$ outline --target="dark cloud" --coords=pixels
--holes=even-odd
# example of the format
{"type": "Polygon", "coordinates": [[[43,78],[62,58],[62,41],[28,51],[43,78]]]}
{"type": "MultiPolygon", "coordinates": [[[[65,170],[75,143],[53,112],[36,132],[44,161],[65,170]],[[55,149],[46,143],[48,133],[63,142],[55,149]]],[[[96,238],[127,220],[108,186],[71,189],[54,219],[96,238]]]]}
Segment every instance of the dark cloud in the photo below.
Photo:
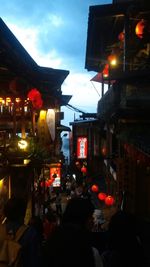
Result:
{"type": "Polygon", "coordinates": [[[35,27],[40,30],[39,34],[38,49],[42,52],[47,53],[54,49],[59,56],[72,64],[77,64],[80,66],[84,66],[84,62],[86,46],[88,15],[90,5],[98,5],[112,1],[88,0],[57,0],[53,1],[47,0],[28,1],[18,0],[0,0],[1,8],[1,14],[8,19],[10,23],[16,23],[16,25],[22,25],[25,27],[35,27]],[[53,25],[53,18],[59,18],[61,22],[60,26],[53,25]]]}

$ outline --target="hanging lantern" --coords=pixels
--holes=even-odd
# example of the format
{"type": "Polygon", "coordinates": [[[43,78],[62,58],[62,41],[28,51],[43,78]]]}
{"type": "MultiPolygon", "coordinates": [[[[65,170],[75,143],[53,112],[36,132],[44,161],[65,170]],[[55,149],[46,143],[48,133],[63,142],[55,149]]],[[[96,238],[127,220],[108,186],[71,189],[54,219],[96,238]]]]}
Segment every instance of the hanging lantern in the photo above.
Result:
{"type": "Polygon", "coordinates": [[[33,108],[38,109],[40,109],[41,108],[43,104],[43,100],[42,100],[40,92],[35,88],[33,88],[29,91],[28,96],[29,100],[32,102],[33,108]]]}
{"type": "Polygon", "coordinates": [[[93,184],[91,188],[91,191],[97,193],[99,190],[98,186],[95,184],[93,184]]]}
{"type": "Polygon", "coordinates": [[[87,168],[83,165],[81,169],[82,174],[83,173],[86,173],[87,172],[87,168]]]}
{"type": "Polygon", "coordinates": [[[118,38],[120,42],[123,42],[125,37],[125,35],[123,31],[119,33],[118,38]]]}
{"type": "Polygon", "coordinates": [[[109,64],[106,64],[102,72],[104,78],[107,78],[109,75],[109,64]]]}
{"type": "Polygon", "coordinates": [[[107,196],[106,193],[102,192],[101,191],[98,195],[98,199],[104,201],[105,200],[107,196]]]}
{"type": "Polygon", "coordinates": [[[117,64],[117,58],[115,54],[110,54],[112,55],[109,55],[107,59],[108,59],[110,65],[112,66],[116,66],[117,64]]]}
{"type": "Polygon", "coordinates": [[[140,20],[137,24],[135,28],[135,32],[137,36],[141,39],[143,38],[144,31],[146,26],[146,21],[142,19],[143,20],[140,20]]]}
{"type": "Polygon", "coordinates": [[[114,203],[115,202],[113,197],[110,195],[108,195],[105,199],[105,204],[108,206],[112,206],[114,203]]]}
{"type": "Polygon", "coordinates": [[[105,146],[101,148],[103,149],[101,151],[104,156],[106,156],[107,152],[107,150],[105,146]]]}

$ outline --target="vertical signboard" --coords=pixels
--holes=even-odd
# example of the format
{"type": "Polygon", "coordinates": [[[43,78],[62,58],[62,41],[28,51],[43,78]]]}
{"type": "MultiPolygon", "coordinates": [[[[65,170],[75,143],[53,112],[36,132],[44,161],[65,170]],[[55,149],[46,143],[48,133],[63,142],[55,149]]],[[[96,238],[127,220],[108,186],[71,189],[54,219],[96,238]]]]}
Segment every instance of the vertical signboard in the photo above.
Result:
{"type": "Polygon", "coordinates": [[[87,137],[78,137],[77,140],[77,158],[80,159],[86,159],[87,157],[87,137]]]}
{"type": "Polygon", "coordinates": [[[57,163],[55,164],[50,164],[50,181],[51,179],[53,180],[54,178],[53,184],[52,182],[53,187],[60,187],[61,183],[61,164],[57,163]]]}

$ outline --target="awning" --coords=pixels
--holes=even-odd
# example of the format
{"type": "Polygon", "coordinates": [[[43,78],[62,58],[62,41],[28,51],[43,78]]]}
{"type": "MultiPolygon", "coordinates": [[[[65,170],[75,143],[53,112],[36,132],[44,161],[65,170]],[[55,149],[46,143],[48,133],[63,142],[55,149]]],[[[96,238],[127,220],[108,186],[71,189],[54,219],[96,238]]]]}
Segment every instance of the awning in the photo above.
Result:
{"type": "Polygon", "coordinates": [[[110,84],[116,83],[115,82],[115,80],[108,79],[110,78],[108,77],[106,78],[102,76],[104,75],[100,72],[99,72],[89,81],[93,82],[97,82],[107,84],[111,83],[110,84]]]}

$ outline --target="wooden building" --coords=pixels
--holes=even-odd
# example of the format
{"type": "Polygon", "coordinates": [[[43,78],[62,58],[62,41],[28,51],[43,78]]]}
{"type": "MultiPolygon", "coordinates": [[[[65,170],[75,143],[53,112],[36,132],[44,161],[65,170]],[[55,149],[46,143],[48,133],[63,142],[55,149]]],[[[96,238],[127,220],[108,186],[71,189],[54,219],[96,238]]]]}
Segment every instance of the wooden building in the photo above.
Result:
{"type": "Polygon", "coordinates": [[[86,57],[85,68],[89,71],[96,71],[95,81],[102,83],[102,97],[98,102],[98,107],[97,118],[104,122],[103,126],[104,136],[103,144],[104,142],[105,154],[103,160],[103,174],[109,186],[108,189],[110,193],[114,195],[117,203],[121,205],[123,199],[127,210],[146,220],[150,220],[150,142],[149,138],[150,130],[150,64],[150,5],[148,1],[115,1],[111,4],[94,6],[90,6],[89,11],[86,57]],[[107,86],[107,91],[104,95],[104,86],[107,86]]]}
{"type": "Polygon", "coordinates": [[[62,94],[61,85],[69,74],[68,70],[54,69],[40,66],[34,61],[7,26],[1,18],[0,20],[0,180],[0,210],[6,199],[12,195],[20,195],[26,197],[30,194],[33,189],[35,177],[37,180],[41,174],[41,170],[45,164],[52,164],[61,163],[61,139],[60,135],[63,128],[61,124],[64,115],[61,111],[61,106],[66,105],[72,96],[62,94]],[[27,140],[27,149],[24,145],[27,140]]]}

